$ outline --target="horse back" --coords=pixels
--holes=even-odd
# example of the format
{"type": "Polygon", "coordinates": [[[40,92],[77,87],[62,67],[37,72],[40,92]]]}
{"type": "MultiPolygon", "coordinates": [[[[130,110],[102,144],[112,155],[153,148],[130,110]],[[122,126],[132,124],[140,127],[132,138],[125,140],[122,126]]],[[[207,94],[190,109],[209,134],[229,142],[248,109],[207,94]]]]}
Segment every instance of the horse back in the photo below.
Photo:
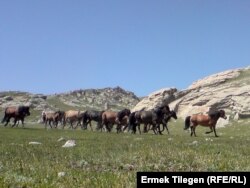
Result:
{"type": "Polygon", "coordinates": [[[17,107],[7,107],[5,110],[5,114],[8,115],[13,115],[17,114],[18,110],[17,112],[17,107]]]}
{"type": "Polygon", "coordinates": [[[69,110],[65,112],[65,117],[68,118],[77,117],[80,113],[80,111],[73,110],[69,110]]]}
{"type": "Polygon", "coordinates": [[[105,121],[113,123],[115,123],[115,121],[117,116],[117,112],[110,111],[106,111],[102,113],[102,120],[105,121]]]}
{"type": "Polygon", "coordinates": [[[190,121],[194,124],[199,125],[206,126],[211,124],[211,118],[207,115],[199,114],[195,114],[197,115],[192,115],[190,121]]]}
{"type": "Polygon", "coordinates": [[[147,123],[147,122],[150,123],[152,121],[154,114],[152,111],[142,111],[140,115],[141,119],[144,124],[144,122],[147,123]]]}

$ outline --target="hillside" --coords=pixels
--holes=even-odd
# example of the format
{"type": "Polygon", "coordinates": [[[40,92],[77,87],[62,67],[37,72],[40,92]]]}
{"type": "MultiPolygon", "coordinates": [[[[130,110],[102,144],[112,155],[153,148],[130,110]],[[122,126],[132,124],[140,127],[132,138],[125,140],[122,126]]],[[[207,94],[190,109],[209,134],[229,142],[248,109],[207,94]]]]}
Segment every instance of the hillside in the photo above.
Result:
{"type": "Polygon", "coordinates": [[[0,100],[1,114],[3,114],[3,109],[8,106],[27,105],[31,106],[32,110],[32,120],[39,120],[40,116],[42,110],[67,110],[71,109],[84,110],[88,110],[92,109],[97,110],[110,109],[116,111],[120,110],[124,108],[132,108],[138,103],[140,99],[133,93],[125,90],[119,87],[113,88],[95,89],[77,90],[69,92],[51,95],[35,94],[24,92],[13,91],[7,92],[0,92],[0,100]]]}

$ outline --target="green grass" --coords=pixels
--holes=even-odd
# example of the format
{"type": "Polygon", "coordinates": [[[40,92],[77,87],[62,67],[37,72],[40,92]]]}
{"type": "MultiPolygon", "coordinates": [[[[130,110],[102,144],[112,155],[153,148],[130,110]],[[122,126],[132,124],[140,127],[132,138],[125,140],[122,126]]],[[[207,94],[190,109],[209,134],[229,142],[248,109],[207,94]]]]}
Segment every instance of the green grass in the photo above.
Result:
{"type": "Polygon", "coordinates": [[[25,125],[27,128],[0,128],[0,184],[4,187],[114,187],[136,187],[136,171],[250,171],[250,150],[249,146],[250,142],[250,130],[247,122],[236,123],[226,128],[217,129],[217,133],[221,137],[215,138],[213,134],[205,135],[204,132],[208,129],[201,127],[197,127],[197,137],[190,137],[188,132],[183,131],[183,121],[179,120],[176,122],[170,122],[169,129],[171,135],[154,135],[150,133],[139,135],[134,135],[127,133],[117,134],[114,132],[110,133],[85,131],[79,130],[60,129],[54,130],[51,129],[45,130],[42,125],[25,125]],[[65,141],[57,142],[60,137],[76,140],[76,146],[72,148],[61,148],[65,141]],[[28,145],[32,141],[41,142],[41,145],[28,145]],[[58,177],[58,172],[66,172],[66,176],[58,177]]]}

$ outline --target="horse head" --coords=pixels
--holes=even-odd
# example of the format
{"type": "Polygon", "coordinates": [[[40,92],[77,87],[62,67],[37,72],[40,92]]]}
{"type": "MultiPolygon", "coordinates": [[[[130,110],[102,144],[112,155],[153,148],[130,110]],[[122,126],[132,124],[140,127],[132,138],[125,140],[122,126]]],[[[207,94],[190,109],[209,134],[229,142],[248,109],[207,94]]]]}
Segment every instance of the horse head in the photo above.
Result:
{"type": "Polygon", "coordinates": [[[171,110],[173,111],[170,111],[170,117],[171,117],[175,119],[177,119],[177,115],[175,111],[171,110]]]}
{"type": "Polygon", "coordinates": [[[30,116],[30,110],[29,112],[30,107],[28,106],[21,106],[21,108],[20,106],[18,110],[19,114],[22,114],[24,116],[30,116]]]}
{"type": "Polygon", "coordinates": [[[226,117],[225,112],[224,110],[219,110],[220,116],[221,118],[226,119],[227,119],[227,115],[226,117]]]}
{"type": "Polygon", "coordinates": [[[130,110],[125,108],[125,109],[122,110],[117,113],[117,117],[120,122],[124,116],[128,116],[132,113],[131,112],[130,110]]]}

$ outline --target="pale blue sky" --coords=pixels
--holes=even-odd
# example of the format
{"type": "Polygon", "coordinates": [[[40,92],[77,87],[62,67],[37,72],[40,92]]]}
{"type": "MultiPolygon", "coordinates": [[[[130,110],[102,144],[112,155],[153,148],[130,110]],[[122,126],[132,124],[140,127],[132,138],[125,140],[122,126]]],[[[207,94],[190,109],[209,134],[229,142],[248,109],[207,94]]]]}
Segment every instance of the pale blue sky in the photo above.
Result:
{"type": "Polygon", "coordinates": [[[180,90],[187,88],[191,83],[208,75],[230,69],[250,66],[250,1],[246,0],[0,0],[0,91],[13,90],[26,91],[36,93],[53,94],[78,89],[113,87],[119,86],[134,93],[139,96],[144,96],[156,90],[166,87],[175,87],[180,90]]]}

